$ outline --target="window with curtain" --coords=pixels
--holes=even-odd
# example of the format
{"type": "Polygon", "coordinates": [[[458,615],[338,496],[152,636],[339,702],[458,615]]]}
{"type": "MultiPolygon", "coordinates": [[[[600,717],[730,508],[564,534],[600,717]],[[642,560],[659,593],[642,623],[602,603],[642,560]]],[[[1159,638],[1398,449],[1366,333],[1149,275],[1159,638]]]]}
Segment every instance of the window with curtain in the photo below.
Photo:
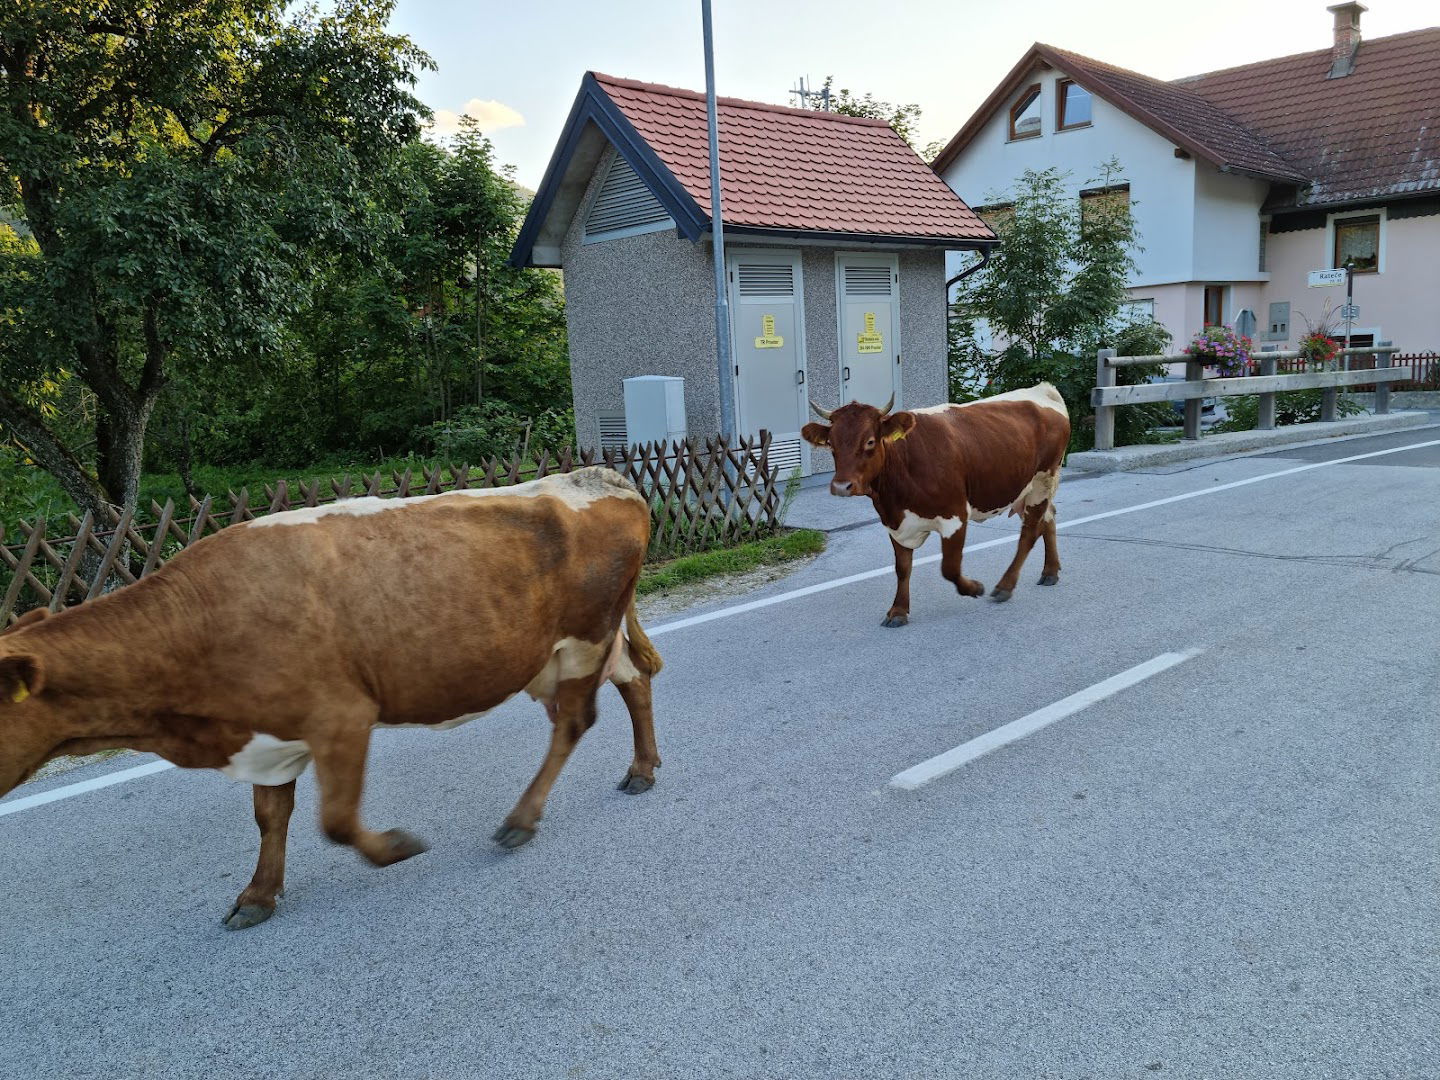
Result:
{"type": "Polygon", "coordinates": [[[1378,214],[1363,217],[1349,218],[1336,220],[1334,226],[1335,243],[1334,266],[1342,267],[1353,260],[1355,273],[1372,273],[1378,271],[1378,255],[1380,232],[1380,220],[1378,214]]]}

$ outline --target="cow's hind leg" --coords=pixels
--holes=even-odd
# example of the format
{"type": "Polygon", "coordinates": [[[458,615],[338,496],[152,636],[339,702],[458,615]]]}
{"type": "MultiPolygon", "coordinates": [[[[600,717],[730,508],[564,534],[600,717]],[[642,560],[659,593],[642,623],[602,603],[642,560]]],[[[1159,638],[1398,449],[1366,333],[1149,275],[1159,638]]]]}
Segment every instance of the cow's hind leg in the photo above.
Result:
{"type": "MultiPolygon", "coordinates": [[[[1050,516],[1050,502],[1046,501],[1024,508],[1020,537],[1014,559],[992,592],[992,598],[999,603],[1010,599],[1016,586],[1020,572],[1036,541],[1045,530],[1046,518],[1050,516]]],[[[1050,525],[1046,543],[1047,551],[1047,568],[1050,563],[1050,552],[1053,547],[1053,520],[1050,525]]],[[[1055,568],[1058,574],[1058,561],[1055,568]]]]}
{"type": "Polygon", "coordinates": [[[653,699],[650,673],[634,668],[633,663],[630,669],[617,671],[612,680],[619,692],[630,714],[634,738],[634,758],[618,788],[629,794],[638,794],[653,788],[655,781],[655,769],[661,765],[653,724],[653,699]]]}
{"type": "Polygon", "coordinates": [[[1038,584],[1046,586],[1052,586],[1058,583],[1061,567],[1058,552],[1055,517],[1052,503],[1049,513],[1045,515],[1043,526],[1043,534],[1045,554],[1044,566],[1038,584]]]}
{"type": "Polygon", "coordinates": [[[897,584],[894,600],[882,623],[882,627],[891,628],[901,627],[907,624],[910,605],[910,594],[909,590],[914,554],[913,550],[898,543],[892,538],[895,557],[895,568],[897,584]]]}
{"type": "Polygon", "coordinates": [[[943,577],[954,584],[961,595],[981,598],[985,592],[983,584],[975,580],[964,577],[961,569],[961,565],[968,523],[962,520],[960,527],[951,537],[942,537],[942,556],[941,569],[943,577]]]}
{"type": "Polygon", "coordinates": [[[639,622],[632,596],[626,618],[628,638],[624,639],[617,663],[610,679],[619,692],[631,717],[634,740],[634,758],[618,788],[628,794],[638,794],[653,788],[655,781],[654,769],[661,765],[653,724],[652,678],[663,666],[661,659],[639,622]]]}
{"type": "Polygon", "coordinates": [[[277,897],[282,893],[283,887],[288,827],[294,804],[295,784],[293,780],[288,783],[275,786],[255,785],[253,789],[255,818],[261,834],[260,854],[254,874],[248,886],[239,896],[222,924],[232,930],[248,928],[266,920],[273,914],[277,897]]]}
{"type": "Polygon", "coordinates": [[[361,824],[359,812],[370,734],[371,717],[362,724],[350,725],[313,742],[312,749],[321,800],[321,820],[324,833],[333,842],[353,846],[375,866],[387,866],[428,850],[425,842],[400,829],[377,832],[366,829],[361,824]]]}
{"type": "Polygon", "coordinates": [[[558,685],[555,700],[546,705],[552,724],[550,745],[539,771],[492,839],[505,848],[517,848],[533,838],[551,788],[580,738],[593,725],[598,714],[596,699],[602,672],[596,671],[594,675],[562,681],[558,685]]]}

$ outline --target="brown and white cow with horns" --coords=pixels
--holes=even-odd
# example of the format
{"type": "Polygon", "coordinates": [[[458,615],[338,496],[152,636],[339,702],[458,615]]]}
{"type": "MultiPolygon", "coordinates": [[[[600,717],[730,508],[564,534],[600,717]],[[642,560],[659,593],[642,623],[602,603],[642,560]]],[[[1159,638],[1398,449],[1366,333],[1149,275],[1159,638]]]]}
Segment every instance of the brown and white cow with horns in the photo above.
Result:
{"type": "Polygon", "coordinates": [[[494,838],[508,848],[532,838],[551,787],[577,741],[596,720],[596,693],[607,679],[616,684],[633,720],[635,756],[620,788],[634,794],[651,788],[659,760],[653,729],[650,680],[662,663],[635,616],[634,593],[649,540],[649,506],[630,483],[608,469],[590,468],[521,485],[402,499],[361,498],[276,514],[227,528],[183,551],[151,577],[51,618],[32,612],[0,636],[0,794],[10,791],[51,757],[123,747],[152,752],[184,768],[214,768],[252,784],[261,844],[257,870],[224,922],[234,930],[268,919],[283,882],[285,847],[297,776],[314,760],[324,833],[382,867],[425,851],[423,842],[401,830],[372,831],[361,824],[359,809],[371,731],[390,726],[450,727],[485,712],[522,690],[544,703],[552,723],[550,747],[541,768],[494,838]]]}
{"type": "Polygon", "coordinates": [[[1017,555],[990,595],[997,601],[1010,600],[1026,557],[1040,535],[1044,537],[1045,559],[1040,585],[1056,585],[1060,569],[1055,531],[1053,502],[1070,433],[1070,421],[1062,396],[1047,382],[973,402],[890,413],[894,398],[882,409],[856,401],[830,412],[810,403],[827,424],[807,423],[801,435],[813,445],[831,449],[836,463],[831,492],[838,496],[868,495],[890,535],[895,555],[897,592],[882,624],[887,627],[905,626],[909,612],[909,583],[914,553],[932,532],[940,533],[942,548],[941,574],[964,596],[983,596],[985,586],[962,575],[961,564],[967,525],[1008,511],[1023,516],[1017,555]]]}

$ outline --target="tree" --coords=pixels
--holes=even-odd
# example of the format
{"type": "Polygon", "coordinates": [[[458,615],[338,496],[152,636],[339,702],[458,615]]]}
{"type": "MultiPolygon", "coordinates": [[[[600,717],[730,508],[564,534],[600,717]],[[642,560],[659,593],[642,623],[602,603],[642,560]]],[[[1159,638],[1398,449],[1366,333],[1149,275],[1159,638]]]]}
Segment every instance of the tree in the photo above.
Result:
{"type": "MultiPolygon", "coordinates": [[[[1089,402],[1097,348],[1110,347],[1147,355],[1163,351],[1169,335],[1152,319],[1134,323],[1121,318],[1122,306],[1129,298],[1126,282],[1135,269],[1134,254],[1141,250],[1127,190],[1115,184],[1122,167],[1113,159],[1101,165],[1090,195],[1077,200],[1065,190],[1068,177],[1053,168],[1022,173],[1012,193],[986,197],[994,209],[985,215],[1001,242],[989,262],[959,285],[952,313],[950,344],[952,384],[963,393],[983,385],[992,393],[1029,386],[1043,380],[1053,383],[1066,399],[1078,432],[1094,411],[1089,402]],[[978,331],[982,321],[994,341],[987,345],[978,331]]],[[[1153,410],[1123,410],[1121,415],[1144,426],[1154,422],[1153,410]]],[[[1121,368],[1123,380],[1144,380],[1160,368],[1121,368]]]]}
{"type": "Polygon", "coordinates": [[[933,159],[942,145],[934,142],[923,149],[916,143],[919,136],[917,126],[923,111],[918,104],[898,104],[878,99],[868,92],[862,97],[843,88],[836,92],[832,91],[834,76],[827,76],[820,92],[804,100],[809,108],[821,111],[829,111],[851,116],[884,120],[927,161],[933,159]]]}
{"type": "Polygon", "coordinates": [[[370,179],[395,148],[415,140],[424,108],[408,89],[428,59],[405,38],[386,33],[391,0],[340,0],[329,14],[277,0],[119,0],[98,6],[73,0],[22,0],[0,16],[0,211],[14,203],[15,239],[0,248],[0,425],[86,509],[136,501],[147,424],[168,380],[216,370],[257,370],[280,355],[289,316],[301,309],[326,255],[362,252],[375,243],[377,223],[367,195],[370,179]],[[54,403],[73,380],[94,396],[93,457],[55,421],[54,403]]]}

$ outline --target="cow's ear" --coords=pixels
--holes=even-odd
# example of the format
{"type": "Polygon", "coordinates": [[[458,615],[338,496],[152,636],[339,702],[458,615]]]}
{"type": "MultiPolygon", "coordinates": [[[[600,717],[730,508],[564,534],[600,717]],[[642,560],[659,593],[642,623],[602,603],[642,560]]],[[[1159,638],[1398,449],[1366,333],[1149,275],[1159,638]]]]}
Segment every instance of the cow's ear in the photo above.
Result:
{"type": "Polygon", "coordinates": [[[0,657],[0,706],[9,703],[20,703],[43,688],[44,679],[38,659],[29,655],[22,654],[0,657]]]}
{"type": "Polygon", "coordinates": [[[885,417],[882,421],[881,427],[882,437],[893,441],[902,439],[916,426],[916,418],[912,412],[900,412],[885,417]]]}
{"type": "Polygon", "coordinates": [[[0,633],[10,632],[38,622],[48,617],[51,613],[45,608],[34,608],[19,616],[10,626],[3,629],[0,633]]]}
{"type": "Polygon", "coordinates": [[[801,433],[802,437],[813,446],[820,447],[826,447],[830,445],[831,426],[811,422],[803,426],[801,433]]]}

